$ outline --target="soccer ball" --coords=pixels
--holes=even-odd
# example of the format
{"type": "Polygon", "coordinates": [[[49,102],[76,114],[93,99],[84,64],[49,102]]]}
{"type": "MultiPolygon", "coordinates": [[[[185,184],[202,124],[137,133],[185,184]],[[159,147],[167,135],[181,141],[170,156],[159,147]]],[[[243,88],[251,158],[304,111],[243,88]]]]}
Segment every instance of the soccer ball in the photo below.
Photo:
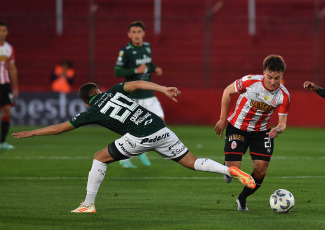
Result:
{"type": "Polygon", "coordinates": [[[270,206],[273,211],[277,213],[288,213],[294,206],[295,202],[294,197],[290,191],[283,189],[277,189],[270,197],[270,206]]]}

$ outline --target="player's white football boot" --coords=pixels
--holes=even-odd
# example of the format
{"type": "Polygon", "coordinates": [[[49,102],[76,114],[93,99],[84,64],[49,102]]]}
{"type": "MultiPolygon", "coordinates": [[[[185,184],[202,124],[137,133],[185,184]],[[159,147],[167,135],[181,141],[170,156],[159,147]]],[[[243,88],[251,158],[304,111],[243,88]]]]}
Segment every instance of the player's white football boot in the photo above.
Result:
{"type": "Polygon", "coordinates": [[[242,171],[238,168],[234,166],[230,166],[232,167],[229,167],[229,172],[233,178],[239,181],[245,185],[245,186],[249,188],[254,189],[256,186],[254,179],[248,174],[242,171]]]}
{"type": "Polygon", "coordinates": [[[71,212],[76,213],[95,213],[96,211],[94,204],[93,202],[90,206],[86,206],[85,207],[84,202],[82,202],[79,207],[71,211],[71,212]]]}
{"type": "Polygon", "coordinates": [[[248,207],[246,205],[246,200],[239,200],[237,197],[236,202],[238,207],[238,211],[248,211],[248,207]]]}

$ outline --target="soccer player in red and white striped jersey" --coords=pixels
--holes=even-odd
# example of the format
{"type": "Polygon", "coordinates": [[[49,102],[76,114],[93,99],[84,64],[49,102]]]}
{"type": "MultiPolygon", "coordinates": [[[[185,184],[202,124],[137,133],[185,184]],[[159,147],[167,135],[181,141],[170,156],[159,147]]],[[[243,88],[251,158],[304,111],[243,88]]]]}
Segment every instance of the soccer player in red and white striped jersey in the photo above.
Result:
{"type": "Polygon", "coordinates": [[[6,138],[9,130],[10,124],[11,112],[11,108],[14,104],[14,99],[17,98],[19,93],[18,90],[17,69],[15,63],[14,49],[6,40],[6,36],[8,35],[8,31],[7,26],[4,22],[0,22],[0,98],[1,116],[2,114],[1,121],[1,127],[0,148],[5,149],[13,149],[14,147],[6,142],[6,138]],[[13,88],[13,92],[11,89],[11,83],[13,88]]]}
{"type": "MultiPolygon", "coordinates": [[[[281,56],[277,55],[269,55],[264,59],[263,66],[263,75],[247,75],[231,84],[225,89],[222,97],[220,118],[215,127],[216,134],[220,135],[220,139],[227,125],[225,141],[225,165],[229,167],[234,166],[240,168],[242,157],[249,147],[254,169],[252,175],[256,183],[255,189],[244,189],[236,200],[239,211],[248,211],[246,204],[247,197],[254,193],[261,185],[264,179],[273,152],[274,144],[274,139],[281,133],[285,131],[290,101],[290,96],[288,91],[281,82],[286,66],[285,62],[281,56]],[[276,127],[270,129],[270,119],[272,114],[277,107],[278,109],[278,123],[276,127]],[[239,94],[240,94],[234,107],[228,114],[228,110],[232,95],[239,94]]],[[[231,177],[224,177],[227,183],[231,183],[231,177]]]]}

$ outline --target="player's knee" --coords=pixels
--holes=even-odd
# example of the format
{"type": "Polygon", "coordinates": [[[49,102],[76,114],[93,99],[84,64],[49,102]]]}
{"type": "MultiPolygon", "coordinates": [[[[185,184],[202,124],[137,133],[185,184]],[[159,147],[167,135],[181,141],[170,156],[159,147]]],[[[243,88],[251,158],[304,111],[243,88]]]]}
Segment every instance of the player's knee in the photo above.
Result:
{"type": "Polygon", "coordinates": [[[254,173],[254,177],[259,180],[263,180],[266,174],[266,169],[261,168],[257,169],[255,168],[253,172],[254,173]]]}
{"type": "Polygon", "coordinates": [[[95,159],[104,163],[110,163],[115,161],[114,159],[109,153],[106,147],[105,149],[103,149],[95,153],[94,158],[95,159]]]}

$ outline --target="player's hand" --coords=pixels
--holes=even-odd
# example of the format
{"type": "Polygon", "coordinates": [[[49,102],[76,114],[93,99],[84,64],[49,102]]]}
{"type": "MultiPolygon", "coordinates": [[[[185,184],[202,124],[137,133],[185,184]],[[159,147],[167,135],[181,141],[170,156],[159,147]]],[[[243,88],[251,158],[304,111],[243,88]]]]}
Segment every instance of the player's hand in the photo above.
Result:
{"type": "Polygon", "coordinates": [[[274,128],[272,128],[269,133],[268,131],[266,134],[271,138],[275,138],[279,136],[279,132],[276,127],[274,128]]]}
{"type": "Polygon", "coordinates": [[[138,67],[136,68],[136,72],[137,74],[141,74],[146,72],[146,70],[148,70],[146,65],[144,63],[142,64],[138,67]]]}
{"type": "Polygon", "coordinates": [[[15,99],[17,99],[19,95],[19,93],[18,89],[13,89],[14,100],[15,99]]]}
{"type": "Polygon", "coordinates": [[[12,136],[13,138],[18,139],[23,138],[32,137],[33,135],[31,131],[23,131],[21,132],[13,133],[12,136]]]}
{"type": "Polygon", "coordinates": [[[215,131],[217,135],[219,135],[220,138],[222,138],[223,132],[227,124],[227,120],[221,119],[216,123],[215,127],[215,131]]]}
{"type": "Polygon", "coordinates": [[[171,99],[175,102],[177,102],[179,101],[175,98],[178,97],[179,97],[181,93],[181,91],[180,91],[175,87],[167,87],[165,91],[165,95],[171,99]]]}
{"type": "Polygon", "coordinates": [[[311,91],[313,91],[317,90],[318,87],[317,86],[315,83],[309,81],[305,81],[307,82],[304,82],[303,86],[306,90],[307,89],[311,91]]]}
{"type": "Polygon", "coordinates": [[[157,76],[161,76],[163,73],[163,72],[162,68],[158,67],[155,69],[155,72],[157,76]]]}

